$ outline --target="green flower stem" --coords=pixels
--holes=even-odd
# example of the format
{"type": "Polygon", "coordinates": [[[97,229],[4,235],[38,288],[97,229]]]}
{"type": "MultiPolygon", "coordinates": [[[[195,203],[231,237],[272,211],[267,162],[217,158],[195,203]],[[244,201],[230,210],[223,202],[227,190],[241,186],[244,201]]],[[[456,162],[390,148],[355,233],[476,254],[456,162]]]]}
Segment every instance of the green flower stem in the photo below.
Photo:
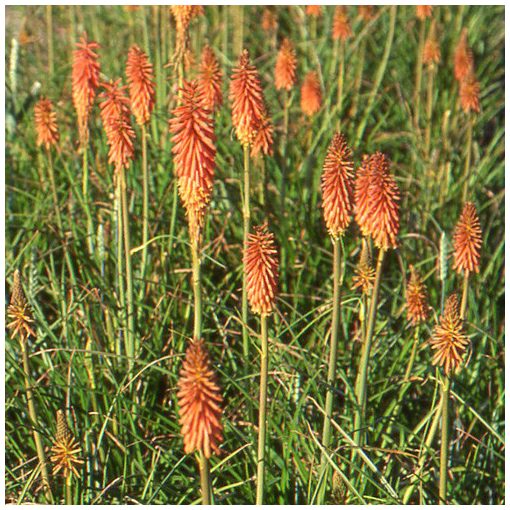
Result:
{"type": "MultiPolygon", "coordinates": [[[[123,245],[122,226],[121,195],[122,195],[121,186],[120,175],[116,174],[116,179],[115,204],[114,208],[116,212],[116,232],[117,250],[116,259],[117,279],[119,303],[120,310],[119,317],[119,325],[122,332],[124,342],[125,352],[129,353],[126,325],[126,316],[125,318],[126,305],[124,285],[123,264],[123,245]]],[[[117,355],[121,354],[120,341],[117,344],[117,355]]]]}
{"type": "Polygon", "coordinates": [[[267,396],[268,374],[268,347],[267,324],[267,315],[262,315],[260,320],[261,326],[261,356],[260,379],[259,408],[258,433],[257,473],[256,500],[257,505],[263,505],[264,487],[265,451],[266,434],[267,396]]]}
{"type": "Polygon", "coordinates": [[[84,208],[86,216],[87,224],[87,244],[90,256],[94,253],[94,232],[92,218],[89,207],[88,186],[89,179],[88,172],[88,143],[82,149],[83,153],[82,158],[82,191],[84,208]]]}
{"type": "Polygon", "coordinates": [[[375,77],[373,87],[367,100],[366,107],[362,118],[358,126],[356,137],[355,146],[357,147],[362,138],[380,86],[387,66],[393,42],[394,37],[397,9],[397,5],[390,6],[390,18],[388,34],[387,36],[383,55],[375,77]]]}
{"type": "Polygon", "coordinates": [[[324,504],[324,498],[326,489],[329,470],[329,465],[325,454],[328,450],[331,443],[331,421],[332,417],[335,385],[338,344],[341,309],[340,284],[341,272],[341,250],[340,239],[338,238],[333,240],[333,290],[332,317],[328,373],[326,385],[327,389],[326,396],[325,413],[322,436],[322,443],[324,447],[324,452],[321,458],[321,468],[320,473],[323,475],[321,479],[318,500],[319,505],[324,504]]]}
{"type": "Polygon", "coordinates": [[[25,389],[28,412],[31,424],[38,457],[41,469],[41,476],[43,483],[45,496],[48,502],[52,504],[54,502],[49,481],[48,469],[41,436],[38,430],[38,422],[32,389],[30,382],[30,368],[28,352],[28,342],[26,338],[20,340],[22,353],[23,367],[25,383],[25,389]]]}
{"type": "Polygon", "coordinates": [[[130,240],[128,207],[127,194],[127,189],[125,174],[125,169],[121,167],[120,171],[121,193],[121,200],[122,218],[124,242],[124,249],[126,272],[126,295],[127,317],[127,329],[126,336],[128,340],[128,353],[127,351],[129,369],[132,369],[135,357],[135,353],[139,350],[135,344],[134,316],[133,305],[134,307],[133,293],[133,281],[130,240]]]}
{"type": "Polygon", "coordinates": [[[202,451],[199,454],[199,464],[201,484],[202,505],[211,505],[211,497],[212,491],[210,479],[210,475],[209,464],[208,460],[205,456],[202,451]]]}
{"type": "Polygon", "coordinates": [[[363,433],[367,390],[367,383],[368,367],[372,340],[375,327],[378,296],[382,271],[382,265],[385,253],[385,249],[380,249],[377,262],[375,280],[372,292],[366,334],[362,348],[358,375],[356,383],[357,409],[355,418],[354,435],[355,443],[359,446],[363,446],[363,433]]]}
{"type": "Polygon", "coordinates": [[[449,450],[449,401],[450,385],[451,383],[450,378],[447,374],[443,380],[442,403],[441,440],[440,463],[439,503],[440,504],[447,504],[447,478],[449,450]]]}
{"type": "Polygon", "coordinates": [[[202,331],[202,303],[201,280],[201,271],[199,234],[197,233],[191,241],[192,263],[192,275],[194,299],[194,320],[193,337],[195,341],[201,339],[202,331]]]}
{"type": "Polygon", "coordinates": [[[142,243],[141,270],[142,288],[143,286],[143,279],[145,274],[147,261],[148,226],[149,195],[149,180],[147,156],[147,134],[145,124],[143,124],[141,128],[142,132],[142,155],[143,177],[143,199],[142,222],[142,243]]]}
{"type": "Polygon", "coordinates": [[[427,454],[430,449],[438,427],[442,409],[442,406],[438,406],[432,423],[425,440],[424,447],[421,451],[414,477],[414,481],[407,488],[401,503],[405,506],[411,497],[418,482],[421,478],[421,474],[427,458],[427,454]]]}
{"type": "MultiPolygon", "coordinates": [[[[247,246],[250,229],[250,164],[249,145],[244,145],[244,186],[243,215],[244,229],[243,254],[247,246]]],[[[244,357],[247,358],[249,354],[249,343],[248,320],[248,309],[247,286],[246,275],[243,271],[242,309],[242,323],[243,351],[244,357]]]]}
{"type": "Polygon", "coordinates": [[[341,40],[339,48],[339,62],[338,77],[337,100],[337,111],[340,115],[342,108],[343,94],[344,78],[345,56],[345,41],[341,40]]]}
{"type": "Polygon", "coordinates": [[[415,115],[415,125],[417,129],[419,128],[420,112],[420,103],[421,91],[423,64],[423,51],[425,39],[425,30],[426,24],[424,20],[420,22],[419,42],[418,46],[416,62],[415,81],[414,99],[415,115]]]}
{"type": "Polygon", "coordinates": [[[425,129],[425,143],[424,154],[427,161],[430,165],[430,150],[431,132],[432,118],[433,96],[433,89],[435,69],[434,63],[428,66],[427,96],[426,124],[425,129]]]}
{"type": "Polygon", "coordinates": [[[465,203],[467,198],[469,187],[469,182],[471,162],[472,144],[472,138],[473,124],[474,120],[473,116],[469,115],[468,119],[467,134],[466,151],[464,172],[463,181],[464,179],[463,194],[463,202],[465,203]]]}
{"type": "Polygon", "coordinates": [[[71,505],[73,504],[72,497],[72,472],[70,471],[66,477],[65,480],[65,504],[67,505],[71,505]]]}
{"type": "Polygon", "coordinates": [[[53,33],[52,10],[52,5],[46,5],[46,18],[48,46],[48,68],[50,79],[54,77],[54,56],[53,33]]]}

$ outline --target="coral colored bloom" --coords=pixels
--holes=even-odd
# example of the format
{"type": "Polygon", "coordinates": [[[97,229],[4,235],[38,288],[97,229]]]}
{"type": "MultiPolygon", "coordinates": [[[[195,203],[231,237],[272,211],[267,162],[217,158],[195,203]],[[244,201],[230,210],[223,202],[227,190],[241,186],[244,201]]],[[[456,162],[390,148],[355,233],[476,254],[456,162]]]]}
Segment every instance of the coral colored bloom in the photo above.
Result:
{"type": "Polygon", "coordinates": [[[138,46],[134,45],[129,50],[126,69],[126,74],[129,87],[131,106],[132,110],[137,122],[140,126],[149,122],[151,113],[154,107],[155,101],[155,95],[153,67],[145,53],[138,47],[138,46]]]}
{"type": "Polygon", "coordinates": [[[244,49],[241,55],[238,66],[233,70],[230,86],[230,98],[232,105],[232,122],[236,131],[237,137],[242,145],[250,145],[258,138],[254,152],[261,150],[268,154],[272,145],[272,129],[267,111],[259,75],[255,67],[250,63],[248,50],[244,49]],[[271,142],[269,147],[266,142],[271,142]],[[264,144],[260,139],[264,138],[264,144]],[[262,129],[262,133],[258,132],[262,129]]]}
{"type": "Polygon", "coordinates": [[[100,104],[101,116],[109,147],[109,156],[108,163],[114,164],[116,172],[122,168],[128,168],[130,161],[134,155],[134,143],[135,134],[131,125],[130,118],[129,100],[126,94],[126,86],[120,86],[120,79],[103,84],[104,91],[98,96],[103,100],[100,104]]]}
{"type": "Polygon", "coordinates": [[[278,282],[278,265],[277,252],[274,237],[272,233],[268,232],[266,224],[260,227],[255,227],[255,233],[249,235],[243,258],[244,270],[246,277],[246,284],[248,300],[253,313],[261,315],[267,315],[271,313],[274,307],[278,282]]]}
{"type": "Polygon", "coordinates": [[[361,18],[366,22],[370,21],[374,16],[374,6],[368,5],[359,5],[358,8],[358,13],[361,18]]]}
{"type": "Polygon", "coordinates": [[[324,217],[329,234],[335,239],[341,236],[348,226],[351,220],[353,205],[353,177],[354,179],[352,153],[343,134],[336,132],[330,145],[324,162],[321,180],[321,188],[322,192],[324,217]]]}
{"type": "Polygon", "coordinates": [[[195,451],[202,452],[206,458],[210,458],[212,453],[220,454],[219,444],[224,440],[222,436],[223,426],[221,422],[222,410],[222,399],[216,376],[212,368],[209,356],[202,340],[192,341],[186,352],[186,356],[180,374],[177,393],[181,430],[184,440],[184,450],[187,455],[195,451]]]}
{"type": "Polygon", "coordinates": [[[278,27],[277,15],[273,11],[268,8],[265,8],[262,15],[262,20],[261,25],[263,30],[268,33],[276,31],[278,27]]]}
{"type": "Polygon", "coordinates": [[[468,113],[471,111],[478,113],[480,112],[480,103],[479,99],[480,93],[480,84],[476,79],[474,75],[469,75],[461,81],[460,86],[460,97],[461,107],[463,108],[464,112],[468,113]]]}
{"type": "Polygon", "coordinates": [[[44,145],[47,150],[53,145],[57,145],[59,139],[59,135],[55,111],[54,113],[52,103],[49,99],[41,98],[36,104],[34,108],[35,125],[37,133],[37,145],[39,146],[44,145]]]}
{"type": "Polygon", "coordinates": [[[366,239],[362,239],[362,247],[358,264],[355,269],[355,274],[352,280],[352,289],[361,288],[362,293],[368,295],[372,289],[375,278],[375,271],[368,252],[368,247],[366,239]]]}
{"type": "Polygon", "coordinates": [[[282,43],[277,56],[275,67],[275,86],[277,90],[285,89],[290,91],[296,82],[296,76],[297,62],[296,53],[291,42],[288,38],[285,38],[282,43]]]}
{"type": "Polygon", "coordinates": [[[318,5],[307,5],[305,11],[308,16],[311,16],[317,18],[321,16],[322,16],[322,6],[318,5]]]}
{"type": "Polygon", "coordinates": [[[479,273],[480,250],[482,243],[482,233],[479,219],[475,205],[470,202],[466,202],[453,234],[454,260],[453,269],[459,273],[465,271],[474,272],[479,273]]]}
{"type": "Polygon", "coordinates": [[[391,247],[396,249],[397,243],[396,239],[399,229],[399,208],[398,203],[400,196],[398,187],[393,177],[389,172],[390,162],[384,154],[378,152],[373,155],[364,157],[361,168],[358,170],[355,183],[355,217],[363,235],[372,237],[375,245],[379,248],[385,250],[391,247]]]}
{"type": "Polygon", "coordinates": [[[463,28],[460,39],[456,47],[454,55],[454,75],[456,80],[460,82],[474,73],[474,64],[473,55],[468,43],[468,38],[467,28],[463,28]]]}
{"type": "Polygon", "coordinates": [[[352,36],[352,31],[351,27],[345,6],[336,6],[333,19],[333,29],[332,34],[333,40],[340,40],[344,41],[352,36]]]}
{"type": "Polygon", "coordinates": [[[428,5],[417,5],[416,8],[416,15],[420,20],[424,21],[427,17],[431,17],[432,15],[432,6],[428,5]]]}
{"type": "Polygon", "coordinates": [[[198,80],[199,87],[204,96],[205,105],[209,110],[213,111],[219,108],[222,103],[222,93],[221,88],[223,75],[216,57],[212,48],[207,45],[203,48],[198,80]]]}
{"type": "Polygon", "coordinates": [[[301,108],[304,114],[310,117],[312,116],[320,110],[322,102],[322,97],[321,88],[318,76],[315,71],[309,71],[306,76],[301,88],[301,108]]]}
{"type": "Polygon", "coordinates": [[[173,5],[169,7],[176,24],[176,40],[177,42],[176,55],[183,55],[188,45],[188,31],[190,22],[195,18],[204,14],[204,9],[202,6],[186,5],[173,5]]]}
{"type": "Polygon", "coordinates": [[[199,90],[198,83],[194,82],[185,82],[182,91],[181,104],[172,111],[173,116],[169,122],[169,129],[172,134],[172,141],[174,145],[172,149],[175,173],[178,179],[179,193],[187,213],[191,236],[195,237],[202,226],[205,212],[211,198],[214,174],[216,149],[215,145],[214,124],[211,111],[205,108],[203,95],[199,90]]]}
{"type": "Polygon", "coordinates": [[[434,63],[437,64],[440,62],[441,54],[439,45],[435,35],[435,23],[433,23],[430,30],[427,38],[424,45],[423,54],[423,62],[426,66],[434,63]]]}
{"type": "Polygon", "coordinates": [[[410,269],[411,274],[407,286],[406,295],[407,319],[414,325],[416,325],[423,321],[428,317],[429,311],[429,307],[427,303],[427,291],[425,286],[415,268],[411,264],[410,269]]]}
{"type": "Polygon", "coordinates": [[[469,341],[463,331],[463,322],[460,316],[458,296],[455,294],[449,297],[445,305],[444,312],[439,320],[439,324],[434,327],[432,338],[428,341],[435,352],[432,361],[432,365],[439,365],[443,367],[444,372],[448,375],[451,371],[455,371],[462,361],[462,356],[469,341]]]}
{"type": "Polygon", "coordinates": [[[273,155],[273,138],[274,128],[271,119],[267,115],[260,119],[258,126],[258,129],[253,140],[250,153],[252,157],[256,157],[260,153],[267,155],[273,155]]]}
{"type": "Polygon", "coordinates": [[[21,275],[20,271],[16,269],[13,276],[13,282],[11,290],[11,296],[7,311],[8,322],[5,327],[11,331],[11,339],[18,335],[21,341],[27,340],[28,336],[36,337],[36,333],[33,328],[34,321],[31,308],[26,298],[21,281],[21,275]]]}
{"type": "Polygon", "coordinates": [[[81,448],[75,439],[68,426],[64,412],[61,410],[57,410],[57,432],[51,449],[52,455],[49,460],[54,463],[53,476],[62,471],[63,478],[67,478],[72,472],[78,479],[80,476],[77,467],[85,462],[80,458],[81,448]]]}
{"type": "Polygon", "coordinates": [[[81,38],[79,43],[75,43],[77,48],[73,53],[72,76],[72,95],[73,103],[77,113],[80,138],[82,146],[88,142],[88,120],[90,112],[92,108],[99,82],[100,65],[98,61],[98,55],[96,51],[100,47],[98,43],[94,42],[88,42],[86,33],[84,33],[81,38]]]}

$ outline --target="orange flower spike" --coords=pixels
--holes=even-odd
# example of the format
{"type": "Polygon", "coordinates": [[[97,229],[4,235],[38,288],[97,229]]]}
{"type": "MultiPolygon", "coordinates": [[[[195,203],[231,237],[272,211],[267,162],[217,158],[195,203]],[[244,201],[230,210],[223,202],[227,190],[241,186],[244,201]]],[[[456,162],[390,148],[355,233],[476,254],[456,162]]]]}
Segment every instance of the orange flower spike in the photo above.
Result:
{"type": "Polygon", "coordinates": [[[345,6],[336,6],[333,19],[333,27],[332,36],[333,40],[340,40],[345,41],[353,35],[351,27],[345,6]]]}
{"type": "Polygon", "coordinates": [[[198,78],[199,86],[204,95],[204,103],[207,109],[213,111],[219,108],[223,102],[221,87],[223,75],[216,57],[212,48],[207,45],[203,48],[200,67],[198,78]]]}
{"type": "Polygon", "coordinates": [[[182,91],[181,104],[172,111],[173,116],[169,122],[169,128],[174,146],[172,150],[175,172],[178,179],[179,193],[187,213],[192,237],[196,234],[203,223],[204,214],[211,197],[214,175],[216,149],[215,145],[214,124],[210,111],[204,107],[204,98],[196,82],[185,82],[182,91]]]}
{"type": "Polygon", "coordinates": [[[368,5],[359,5],[358,8],[358,13],[361,18],[366,22],[367,22],[374,18],[375,15],[373,11],[374,11],[374,6],[368,5]]]}
{"type": "Polygon", "coordinates": [[[250,153],[252,157],[256,157],[258,154],[262,153],[266,155],[273,155],[273,138],[274,128],[271,119],[266,115],[259,120],[258,128],[252,143],[252,147],[250,153]]]}
{"type": "Polygon", "coordinates": [[[453,234],[454,260],[453,269],[459,273],[466,271],[478,273],[480,262],[480,251],[482,244],[482,232],[479,219],[475,205],[470,202],[466,202],[453,234]]]}
{"type": "Polygon", "coordinates": [[[320,110],[322,103],[322,95],[319,78],[315,71],[309,71],[306,76],[301,88],[301,108],[304,114],[310,117],[312,116],[320,110]]]}
{"type": "Polygon", "coordinates": [[[474,75],[470,75],[461,81],[460,88],[460,98],[461,106],[465,113],[469,113],[471,111],[478,113],[480,112],[480,84],[476,79],[474,75]]]}
{"type": "Polygon", "coordinates": [[[439,64],[441,56],[440,49],[436,36],[435,27],[435,22],[433,21],[430,28],[429,33],[424,45],[423,54],[423,63],[426,65],[435,64],[439,64]]]}
{"type": "Polygon", "coordinates": [[[458,296],[455,294],[449,297],[445,305],[445,309],[439,320],[439,324],[434,327],[432,338],[428,341],[435,353],[432,360],[432,364],[442,366],[444,371],[448,375],[451,371],[455,371],[462,361],[463,354],[469,341],[463,330],[463,322],[460,316],[458,296]]]}
{"type": "Polygon", "coordinates": [[[361,230],[363,235],[372,237],[375,245],[381,249],[396,248],[397,244],[396,238],[399,230],[399,208],[398,203],[400,196],[398,187],[393,177],[389,172],[390,162],[384,154],[378,152],[369,157],[365,156],[361,167],[358,171],[355,182],[355,218],[361,230]]]}
{"type": "Polygon", "coordinates": [[[276,13],[269,9],[265,8],[262,15],[262,20],[261,24],[262,28],[265,32],[270,33],[276,31],[278,27],[278,22],[276,13]]]}
{"type": "Polygon", "coordinates": [[[274,307],[278,283],[278,261],[274,235],[267,230],[267,224],[255,228],[255,234],[249,234],[249,236],[243,259],[244,269],[246,275],[248,300],[253,313],[260,315],[267,315],[271,313],[274,307]]]}
{"type": "Polygon", "coordinates": [[[296,53],[291,42],[288,38],[285,38],[282,43],[276,59],[275,70],[275,86],[277,90],[285,89],[289,92],[296,82],[296,76],[297,62],[296,53]]]}
{"type": "Polygon", "coordinates": [[[305,10],[306,14],[306,15],[311,16],[317,18],[322,16],[322,6],[318,5],[307,5],[305,10]]]}
{"type": "Polygon", "coordinates": [[[59,139],[59,134],[56,117],[51,100],[42,97],[35,105],[34,110],[35,125],[37,134],[37,146],[44,145],[45,149],[49,150],[51,146],[57,146],[59,139]]]}
{"type": "Polygon", "coordinates": [[[330,145],[324,162],[321,180],[321,186],[323,201],[322,205],[323,209],[325,222],[330,236],[335,239],[343,235],[351,220],[353,205],[353,183],[354,177],[352,153],[343,134],[336,132],[330,145]]]}
{"type": "Polygon", "coordinates": [[[456,80],[460,82],[474,73],[474,64],[473,55],[468,43],[468,35],[467,28],[463,28],[460,39],[456,47],[454,55],[454,75],[456,80]]]}
{"type": "Polygon", "coordinates": [[[77,113],[80,138],[82,145],[88,141],[88,120],[91,108],[92,108],[99,82],[100,65],[96,51],[100,47],[98,43],[94,42],[88,42],[86,33],[84,33],[79,41],[76,45],[77,49],[73,51],[72,78],[72,94],[73,104],[77,113]]]}
{"type": "Polygon", "coordinates": [[[126,68],[126,73],[129,89],[131,108],[138,124],[141,126],[149,122],[151,113],[155,104],[155,95],[153,67],[145,53],[138,47],[138,46],[134,45],[129,50],[126,68]]]}
{"type": "Polygon", "coordinates": [[[259,74],[256,68],[250,62],[248,50],[245,49],[241,54],[238,65],[233,71],[230,84],[230,98],[232,106],[232,122],[235,129],[237,137],[242,145],[248,145],[252,143],[258,131],[260,122],[267,116],[262,87],[259,74]]]}
{"type": "Polygon", "coordinates": [[[113,164],[116,170],[129,167],[129,163],[134,155],[134,144],[135,134],[130,121],[129,99],[126,94],[126,86],[120,86],[120,79],[103,84],[104,91],[98,96],[104,100],[100,104],[101,116],[109,147],[109,156],[108,163],[113,164]]]}
{"type": "Polygon", "coordinates": [[[416,14],[417,18],[423,21],[427,18],[432,16],[432,6],[428,5],[417,5],[416,8],[416,14]]]}
{"type": "Polygon", "coordinates": [[[425,320],[426,320],[429,314],[429,307],[427,303],[427,293],[426,288],[414,266],[410,266],[410,278],[407,285],[406,294],[407,319],[414,325],[416,325],[425,320]]]}
{"type": "Polygon", "coordinates": [[[224,440],[222,434],[223,426],[221,422],[222,410],[222,399],[216,376],[212,368],[210,359],[203,341],[199,340],[191,343],[187,350],[180,374],[177,393],[181,430],[184,440],[184,449],[186,454],[201,450],[206,458],[210,458],[213,451],[217,456],[220,452],[219,444],[224,440]]]}

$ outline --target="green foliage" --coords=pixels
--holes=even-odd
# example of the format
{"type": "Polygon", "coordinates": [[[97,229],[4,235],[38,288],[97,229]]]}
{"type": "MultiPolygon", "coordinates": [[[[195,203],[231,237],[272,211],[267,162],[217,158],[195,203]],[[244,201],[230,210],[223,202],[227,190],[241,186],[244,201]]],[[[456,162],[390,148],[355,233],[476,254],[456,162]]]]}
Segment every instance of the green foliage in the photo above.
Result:
{"type": "MultiPolygon", "coordinates": [[[[345,255],[340,342],[330,458],[335,475],[325,500],[331,503],[396,503],[409,485],[438,401],[438,378],[426,343],[442,303],[438,260],[441,232],[445,233],[451,251],[451,234],[461,210],[467,117],[460,109],[457,84],[453,77],[453,52],[462,27],[467,27],[481,89],[481,113],[475,117],[469,195],[479,211],[483,233],[481,272],[471,278],[466,327],[472,343],[468,363],[454,379],[452,391],[449,503],[454,504],[495,504],[504,502],[504,7],[433,7],[442,57],[435,76],[430,159],[423,153],[427,70],[422,73],[420,131],[413,126],[415,66],[419,29],[414,7],[398,6],[393,41],[378,89],[370,102],[388,35],[390,8],[376,7],[377,17],[367,24],[349,7],[354,35],[346,44],[343,111],[336,109],[336,61],[330,30],[334,7],[326,7],[317,22],[317,41],[309,40],[310,23],[300,6],[278,6],[279,39],[288,35],[297,48],[299,81],[309,69],[321,69],[325,105],[311,121],[303,118],[299,106],[299,82],[291,94],[288,147],[284,158],[279,149],[283,98],[272,86],[277,47],[260,26],[262,7],[244,7],[244,40],[259,70],[276,130],[275,155],[253,163],[252,223],[256,225],[267,218],[280,246],[281,278],[278,311],[270,321],[266,504],[314,503],[317,489],[331,311],[332,247],[321,216],[319,183],[322,162],[335,129],[340,128],[352,143],[357,165],[363,155],[379,149],[387,154],[402,193],[400,247],[386,256],[369,375],[365,457],[351,461],[355,401],[353,388],[359,356],[359,292],[349,289],[360,246],[359,229],[353,223],[343,240],[345,255]],[[403,379],[415,335],[405,316],[405,283],[409,264],[414,264],[425,278],[433,314],[419,332],[419,346],[410,382],[403,379]],[[354,86],[362,44],[366,49],[359,97],[354,86]],[[355,143],[361,119],[367,119],[360,141],[355,143]]],[[[199,478],[195,457],[184,455],[177,414],[176,387],[182,356],[193,326],[191,264],[185,215],[176,198],[167,123],[176,85],[173,68],[164,66],[172,58],[175,30],[166,7],[143,7],[131,13],[122,7],[53,7],[54,77],[48,74],[45,7],[8,7],[6,18],[8,55],[13,37],[28,36],[30,41],[19,48],[16,89],[8,101],[10,125],[6,146],[6,280],[9,289],[14,268],[22,269],[27,296],[33,308],[38,335],[30,344],[32,379],[43,442],[48,449],[56,429],[55,411],[65,407],[85,458],[82,479],[73,486],[75,503],[117,503],[170,504],[199,502],[199,478]],[[81,192],[81,166],[70,78],[73,41],[84,30],[99,43],[103,79],[123,76],[129,44],[136,43],[149,52],[157,74],[158,98],[149,134],[150,212],[148,264],[143,283],[138,276],[141,251],[133,253],[136,334],[141,341],[133,376],[128,377],[119,326],[112,168],[107,165],[107,148],[97,105],[92,112],[89,190],[94,229],[99,237],[94,255],[87,255],[87,224],[81,192]],[[35,81],[55,104],[61,135],[60,150],[52,156],[65,238],[60,237],[48,178],[47,157],[36,145],[30,99],[35,81]],[[65,250],[77,281],[73,285],[65,250]],[[171,225],[177,213],[173,238],[171,225]]],[[[191,45],[196,58],[208,39],[224,68],[224,104],[217,115],[217,167],[214,193],[204,233],[203,290],[203,328],[222,386],[225,400],[223,457],[211,461],[215,503],[253,504],[255,496],[258,379],[257,320],[250,322],[254,339],[248,360],[243,359],[241,333],[242,149],[232,133],[227,84],[235,61],[236,7],[205,7],[205,16],[191,23],[191,45]]],[[[6,498],[15,502],[42,502],[33,437],[28,422],[18,341],[6,341],[6,498]]],[[[127,173],[132,247],[139,247],[142,236],[142,169],[139,143],[135,160],[127,173]]],[[[411,502],[436,503],[439,472],[439,433],[430,448],[411,502]]],[[[461,289],[462,277],[448,270],[445,294],[461,289]]],[[[63,499],[61,479],[53,478],[54,494],[63,499]]]]}

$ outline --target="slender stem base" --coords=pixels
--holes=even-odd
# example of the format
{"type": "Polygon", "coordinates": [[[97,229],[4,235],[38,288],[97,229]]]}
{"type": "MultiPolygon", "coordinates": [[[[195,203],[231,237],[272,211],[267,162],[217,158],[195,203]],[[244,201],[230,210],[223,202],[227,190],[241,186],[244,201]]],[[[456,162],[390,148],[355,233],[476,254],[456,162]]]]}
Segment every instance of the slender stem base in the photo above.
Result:
{"type": "Polygon", "coordinates": [[[469,187],[470,170],[471,164],[472,141],[473,117],[469,115],[468,122],[467,134],[466,151],[465,164],[464,173],[463,180],[464,178],[463,195],[463,202],[465,203],[467,198],[469,187]]]}
{"type": "Polygon", "coordinates": [[[366,337],[363,344],[358,375],[356,383],[356,393],[358,405],[355,418],[355,425],[354,438],[355,442],[358,446],[362,446],[364,442],[362,439],[363,435],[362,431],[364,426],[365,408],[366,404],[368,367],[373,334],[375,327],[378,296],[382,271],[382,265],[385,253],[385,250],[381,249],[378,256],[375,280],[370,303],[369,316],[366,333],[366,337]]]}
{"type": "Polygon", "coordinates": [[[449,376],[445,376],[443,383],[442,404],[441,440],[440,465],[439,504],[447,504],[447,480],[449,445],[449,403],[450,381],[449,376]]]}
{"type": "Polygon", "coordinates": [[[202,505],[211,505],[211,498],[212,490],[210,480],[210,475],[209,464],[208,459],[204,456],[203,452],[200,452],[199,457],[199,464],[201,485],[202,505]]]}
{"type": "Polygon", "coordinates": [[[141,273],[142,283],[145,274],[147,259],[148,227],[149,196],[149,180],[147,156],[147,134],[145,125],[142,125],[142,155],[143,177],[143,191],[142,230],[142,243],[141,268],[140,275],[141,273]]]}
{"type": "Polygon", "coordinates": [[[27,352],[28,344],[27,339],[23,339],[20,341],[22,353],[26,397],[29,417],[31,422],[33,432],[34,440],[41,469],[41,476],[43,483],[45,496],[49,503],[53,503],[53,497],[50,486],[46,459],[41,436],[38,430],[38,423],[37,416],[32,389],[30,382],[30,369],[28,351],[27,352]]]}
{"type": "MultiPolygon", "coordinates": [[[[243,194],[244,192],[243,209],[244,234],[243,247],[243,254],[247,246],[250,229],[250,164],[249,145],[244,145],[244,183],[243,194]]],[[[248,313],[247,284],[245,271],[243,274],[242,307],[242,325],[243,347],[243,355],[248,359],[249,351],[248,313]]]]}
{"type": "Polygon", "coordinates": [[[192,275],[194,299],[194,321],[193,336],[194,340],[200,340],[202,333],[202,303],[201,280],[201,269],[199,239],[198,240],[199,235],[197,232],[191,240],[192,262],[192,275]]]}
{"type": "Polygon", "coordinates": [[[268,348],[267,325],[267,316],[261,316],[261,357],[260,380],[259,406],[258,435],[257,470],[256,504],[263,505],[264,487],[265,451],[266,433],[267,395],[268,373],[268,348]]]}
{"type": "MultiPolygon", "coordinates": [[[[333,239],[333,246],[333,306],[331,332],[330,348],[328,368],[326,401],[325,406],[325,413],[322,436],[322,442],[326,452],[330,446],[331,440],[331,422],[333,411],[334,392],[335,388],[337,356],[338,346],[340,314],[341,310],[340,284],[341,272],[341,252],[340,239],[333,239]]],[[[321,466],[320,473],[323,474],[318,498],[318,505],[324,504],[324,498],[327,485],[329,466],[325,452],[321,457],[321,466]]]]}

